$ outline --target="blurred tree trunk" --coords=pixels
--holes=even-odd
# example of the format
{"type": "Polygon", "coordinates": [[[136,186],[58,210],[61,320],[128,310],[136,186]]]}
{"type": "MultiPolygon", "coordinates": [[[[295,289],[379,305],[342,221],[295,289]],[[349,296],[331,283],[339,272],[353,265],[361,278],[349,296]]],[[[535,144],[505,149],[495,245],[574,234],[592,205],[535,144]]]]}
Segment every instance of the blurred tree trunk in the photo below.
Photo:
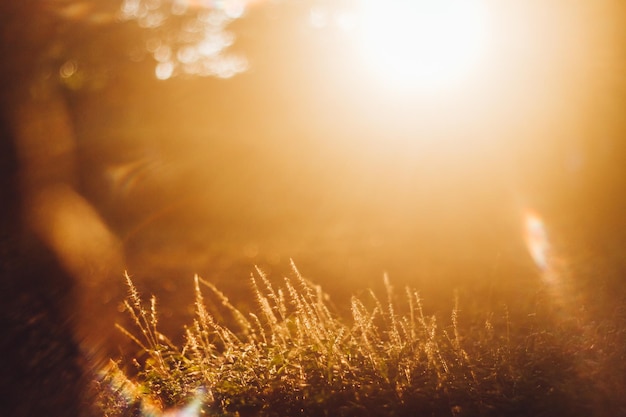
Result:
{"type": "Polygon", "coordinates": [[[94,414],[88,405],[88,391],[91,372],[111,354],[114,347],[108,342],[113,332],[118,303],[124,265],[120,243],[79,189],[79,174],[76,170],[76,144],[71,117],[63,92],[59,85],[55,59],[50,59],[51,51],[58,46],[62,22],[46,10],[44,2],[26,0],[22,2],[4,2],[0,7],[0,55],[3,63],[0,67],[0,198],[2,202],[0,210],[0,324],[3,334],[0,344],[0,389],[8,403],[3,405],[3,414],[13,416],[53,415],[58,416],[88,416],[94,414]]]}

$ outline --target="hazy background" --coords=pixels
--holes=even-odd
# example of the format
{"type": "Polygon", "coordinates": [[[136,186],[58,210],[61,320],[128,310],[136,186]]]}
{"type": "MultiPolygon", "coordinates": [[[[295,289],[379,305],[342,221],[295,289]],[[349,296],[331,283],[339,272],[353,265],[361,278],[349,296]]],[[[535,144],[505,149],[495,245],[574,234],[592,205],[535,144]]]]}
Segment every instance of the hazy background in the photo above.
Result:
{"type": "MultiPolygon", "coordinates": [[[[483,69],[459,87],[437,92],[386,89],[364,66],[354,48],[354,39],[331,24],[316,29],[309,19],[314,6],[329,13],[352,3],[259,2],[227,28],[237,36],[231,50],[247,58],[249,69],[231,78],[185,76],[156,80],[153,61],[142,42],[147,29],[94,16],[98,6],[76,11],[63,2],[32,12],[52,29],[25,40],[23,49],[6,41],[7,68],[34,65],[43,38],[60,45],[46,62],[39,77],[58,86],[74,138],[75,189],[120,244],[125,267],[144,291],[158,294],[164,316],[188,320],[192,277],[196,272],[222,289],[238,303],[250,304],[249,277],[255,264],[277,279],[288,272],[291,257],[302,272],[340,301],[366,287],[380,287],[384,271],[396,286],[412,285],[434,299],[451,301],[454,287],[476,302],[495,308],[543,289],[542,272],[534,263],[525,244],[524,215],[532,210],[542,219],[551,247],[550,257],[584,302],[607,309],[619,305],[626,243],[626,167],[624,57],[623,5],[613,2],[554,2],[492,2],[493,40],[491,54],[483,69]]],[[[110,274],[110,285],[123,287],[122,274],[110,274]]]]}
{"type": "Polygon", "coordinates": [[[119,77],[103,92],[71,96],[86,192],[124,241],[132,273],[145,279],[162,277],[176,283],[195,272],[215,281],[244,280],[254,263],[271,272],[283,270],[292,257],[304,273],[331,290],[347,291],[376,283],[386,270],[395,282],[423,286],[509,280],[513,288],[534,280],[536,272],[523,244],[523,213],[533,209],[544,219],[556,251],[568,262],[577,262],[579,256],[601,257],[623,244],[624,126],[620,113],[623,97],[623,48],[615,11],[601,6],[572,7],[555,3],[551,6],[529,5],[499,11],[502,33],[495,60],[484,74],[460,89],[435,95],[389,92],[372,80],[351,52],[349,40],[329,28],[315,31],[307,26],[305,7],[258,7],[232,27],[252,66],[247,72],[228,80],[202,79],[151,80],[141,67],[119,77]],[[131,173],[111,182],[112,171],[127,164],[131,173]],[[518,41],[524,27],[535,37],[518,41]]]}

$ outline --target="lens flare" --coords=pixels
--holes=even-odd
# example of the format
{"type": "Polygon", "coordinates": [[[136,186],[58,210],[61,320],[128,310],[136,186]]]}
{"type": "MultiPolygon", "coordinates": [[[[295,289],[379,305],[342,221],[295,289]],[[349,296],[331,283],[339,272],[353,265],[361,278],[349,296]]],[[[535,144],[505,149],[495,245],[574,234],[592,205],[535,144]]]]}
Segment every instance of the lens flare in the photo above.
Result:
{"type": "Polygon", "coordinates": [[[532,211],[527,211],[524,216],[525,240],[528,250],[534,262],[542,271],[546,271],[549,266],[549,261],[548,257],[550,249],[550,245],[544,224],[540,217],[532,211]]]}
{"type": "Polygon", "coordinates": [[[524,213],[524,239],[530,255],[534,262],[541,272],[543,281],[548,284],[553,285],[562,280],[563,267],[562,263],[554,255],[548,233],[541,217],[533,211],[529,210],[524,213]]]}
{"type": "Polygon", "coordinates": [[[165,410],[162,410],[158,404],[143,394],[143,389],[124,375],[115,362],[112,361],[99,371],[100,380],[113,392],[117,394],[118,400],[126,405],[140,403],[140,417],[198,417],[203,414],[202,407],[211,396],[203,386],[196,389],[192,397],[186,405],[165,410]]]}

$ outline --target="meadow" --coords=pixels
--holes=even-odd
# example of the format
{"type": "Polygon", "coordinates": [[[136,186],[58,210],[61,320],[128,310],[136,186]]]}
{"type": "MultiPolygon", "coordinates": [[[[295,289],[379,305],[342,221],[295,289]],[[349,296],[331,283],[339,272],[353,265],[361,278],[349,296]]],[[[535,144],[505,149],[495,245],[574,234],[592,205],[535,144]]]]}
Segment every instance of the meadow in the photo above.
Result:
{"type": "Polygon", "coordinates": [[[127,275],[129,294],[124,305],[135,326],[119,329],[136,344],[137,351],[130,360],[111,360],[96,383],[98,405],[105,416],[256,416],[261,417],[322,416],[609,416],[624,415],[626,404],[619,394],[626,386],[625,379],[623,318],[604,319],[600,322],[585,319],[582,314],[564,315],[560,306],[551,305],[548,294],[534,293],[536,307],[533,311],[514,311],[505,305],[498,311],[486,311],[480,301],[463,306],[458,293],[451,298],[452,309],[445,315],[428,311],[418,288],[395,288],[386,276],[382,295],[366,289],[341,308],[333,305],[322,288],[303,277],[292,262],[292,273],[280,281],[257,268],[251,276],[251,297],[255,302],[246,309],[235,307],[221,290],[199,276],[195,277],[194,321],[185,325],[183,343],[174,343],[161,331],[156,297],[146,300],[127,275]]]}

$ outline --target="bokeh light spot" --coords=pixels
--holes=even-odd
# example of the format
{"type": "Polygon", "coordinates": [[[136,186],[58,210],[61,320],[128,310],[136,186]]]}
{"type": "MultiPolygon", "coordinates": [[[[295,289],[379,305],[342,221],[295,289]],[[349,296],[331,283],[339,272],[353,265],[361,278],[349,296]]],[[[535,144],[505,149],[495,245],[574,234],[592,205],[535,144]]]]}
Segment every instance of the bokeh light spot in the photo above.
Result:
{"type": "Polygon", "coordinates": [[[229,78],[248,69],[247,61],[243,58],[229,54],[226,50],[235,42],[235,36],[225,29],[229,24],[243,16],[247,8],[255,2],[246,0],[215,1],[193,0],[179,0],[172,2],[157,0],[125,0],[120,7],[120,19],[125,20],[133,20],[147,32],[146,50],[150,52],[156,62],[155,75],[157,79],[164,80],[183,74],[202,76],[214,76],[222,78],[229,78]]]}
{"type": "Polygon", "coordinates": [[[78,69],[78,65],[76,61],[74,60],[69,60],[66,62],[60,67],[59,72],[60,76],[65,79],[72,77],[76,72],[78,69]]]}
{"type": "Polygon", "coordinates": [[[155,74],[158,79],[162,80],[166,80],[170,78],[173,74],[174,68],[174,66],[172,62],[166,61],[167,62],[162,62],[158,63],[155,69],[155,74]]]}

